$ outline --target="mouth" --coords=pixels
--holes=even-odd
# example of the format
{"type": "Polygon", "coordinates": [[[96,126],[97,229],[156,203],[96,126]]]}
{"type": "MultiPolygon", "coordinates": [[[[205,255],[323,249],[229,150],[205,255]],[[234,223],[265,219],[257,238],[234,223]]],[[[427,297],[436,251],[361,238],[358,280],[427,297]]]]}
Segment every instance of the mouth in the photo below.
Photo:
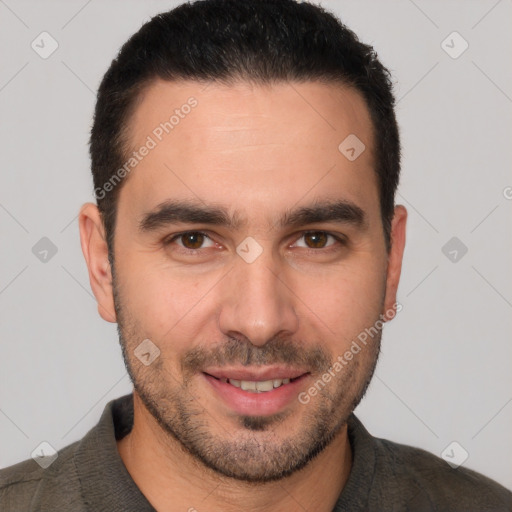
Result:
{"type": "Polygon", "coordinates": [[[295,370],[284,368],[270,367],[262,371],[256,369],[252,371],[247,369],[209,369],[201,373],[214,397],[214,400],[219,400],[223,407],[227,407],[230,413],[255,416],[255,415],[266,416],[278,413],[298,402],[298,395],[306,386],[311,376],[310,372],[302,370],[295,370]]]}
{"type": "Polygon", "coordinates": [[[244,391],[255,393],[265,393],[289,384],[296,381],[308,373],[307,372],[296,377],[278,378],[263,380],[246,380],[223,377],[219,378],[204,372],[207,375],[217,380],[231,385],[244,391]]]}

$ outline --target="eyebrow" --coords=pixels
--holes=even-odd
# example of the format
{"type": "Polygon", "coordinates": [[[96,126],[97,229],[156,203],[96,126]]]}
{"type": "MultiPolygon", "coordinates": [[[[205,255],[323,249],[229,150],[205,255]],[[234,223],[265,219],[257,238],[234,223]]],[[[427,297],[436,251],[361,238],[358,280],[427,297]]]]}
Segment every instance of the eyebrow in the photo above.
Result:
{"type": "Polygon", "coordinates": [[[318,202],[308,206],[302,206],[294,210],[286,212],[280,220],[278,225],[282,228],[289,227],[299,227],[305,225],[316,223],[334,222],[353,225],[361,228],[367,226],[367,218],[364,210],[352,202],[345,200],[318,202]]]}
{"type": "MultiPolygon", "coordinates": [[[[242,217],[239,213],[231,214],[225,208],[213,205],[206,205],[200,202],[177,200],[166,200],[158,205],[154,210],[145,213],[139,223],[139,231],[143,233],[152,232],[171,224],[184,223],[224,226],[234,230],[238,230],[247,224],[247,220],[242,217]]],[[[315,223],[334,222],[352,225],[356,227],[363,228],[367,226],[367,217],[363,209],[352,202],[345,200],[337,200],[335,201],[318,201],[310,205],[302,206],[295,209],[286,211],[276,224],[281,228],[294,228],[315,223]]]]}

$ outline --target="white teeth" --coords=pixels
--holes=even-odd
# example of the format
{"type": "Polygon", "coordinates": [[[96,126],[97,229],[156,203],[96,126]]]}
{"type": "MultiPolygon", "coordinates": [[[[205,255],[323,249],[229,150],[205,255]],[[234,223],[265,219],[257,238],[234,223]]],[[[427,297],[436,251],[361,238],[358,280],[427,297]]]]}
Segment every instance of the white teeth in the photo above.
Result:
{"type": "Polygon", "coordinates": [[[266,381],[256,382],[256,387],[257,391],[264,392],[272,390],[274,388],[273,384],[273,380],[268,380],[266,381]]]}
{"type": "Polygon", "coordinates": [[[230,379],[220,379],[224,382],[228,382],[234,386],[240,388],[245,391],[252,392],[267,392],[279,387],[284,384],[288,384],[290,381],[289,377],[285,379],[275,379],[263,381],[249,381],[230,379]]]}
{"type": "Polygon", "coordinates": [[[242,380],[241,383],[241,389],[246,391],[249,390],[255,391],[256,389],[256,382],[254,381],[246,381],[242,380]]]}

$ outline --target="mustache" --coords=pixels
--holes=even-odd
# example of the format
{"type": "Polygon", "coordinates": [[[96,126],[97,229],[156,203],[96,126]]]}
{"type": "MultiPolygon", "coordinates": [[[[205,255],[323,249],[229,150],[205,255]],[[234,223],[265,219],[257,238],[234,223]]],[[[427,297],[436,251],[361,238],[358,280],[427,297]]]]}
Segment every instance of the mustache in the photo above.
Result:
{"type": "Polygon", "coordinates": [[[239,339],[229,336],[226,341],[216,345],[206,344],[201,344],[186,352],[181,362],[181,369],[184,374],[194,374],[209,366],[217,366],[221,367],[226,365],[261,366],[275,364],[280,364],[307,369],[310,373],[323,373],[329,369],[333,363],[327,351],[320,345],[313,345],[299,341],[281,338],[274,338],[262,346],[256,346],[246,339],[239,339]]]}

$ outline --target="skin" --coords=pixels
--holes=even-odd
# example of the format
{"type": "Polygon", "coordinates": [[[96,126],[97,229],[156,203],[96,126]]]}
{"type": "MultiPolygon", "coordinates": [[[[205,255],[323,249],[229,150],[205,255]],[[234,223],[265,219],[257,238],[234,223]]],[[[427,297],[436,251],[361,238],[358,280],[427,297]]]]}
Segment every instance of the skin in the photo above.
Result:
{"type": "Polygon", "coordinates": [[[81,242],[100,316],[108,322],[118,322],[125,361],[134,383],[134,427],[118,444],[119,454],[138,487],[157,510],[233,511],[243,508],[258,511],[331,511],[349,476],[352,456],[345,423],[370,381],[378,355],[380,334],[372,340],[305,405],[294,398],[278,414],[243,417],[227,407],[199,369],[204,362],[239,367],[248,355],[258,364],[301,364],[312,372],[301,380],[298,391],[307,391],[356,337],[395,305],[404,247],[407,211],[397,205],[392,223],[392,248],[386,251],[374,165],[372,125],[364,100],[357,92],[338,85],[311,82],[265,86],[240,83],[230,85],[154,82],[148,87],[130,122],[130,140],[134,149],[140,147],[156,127],[193,95],[199,103],[133,170],[120,190],[114,246],[115,276],[109,266],[105,232],[97,207],[91,203],[84,204],[79,215],[81,242]],[[223,206],[247,222],[238,228],[187,223],[165,226],[154,232],[141,232],[138,227],[143,215],[167,199],[192,200],[223,206]],[[365,224],[325,222],[283,229],[276,222],[286,211],[318,201],[341,199],[355,204],[365,212],[365,224]],[[198,230],[209,234],[193,255],[181,252],[188,240],[179,239],[166,246],[162,241],[187,230],[198,230]],[[350,133],[365,143],[367,149],[352,163],[337,148],[350,133]],[[133,352],[143,339],[151,339],[161,354],[150,366],[142,365],[133,352]],[[237,254],[236,247],[250,235],[263,250],[256,260],[249,264],[237,254]],[[315,230],[343,237],[346,243],[304,235],[315,230]],[[326,444],[315,457],[309,452],[318,438],[326,444]],[[196,366],[183,364],[192,353],[201,355],[196,366]],[[283,477],[285,466],[292,469],[283,477]]]}

